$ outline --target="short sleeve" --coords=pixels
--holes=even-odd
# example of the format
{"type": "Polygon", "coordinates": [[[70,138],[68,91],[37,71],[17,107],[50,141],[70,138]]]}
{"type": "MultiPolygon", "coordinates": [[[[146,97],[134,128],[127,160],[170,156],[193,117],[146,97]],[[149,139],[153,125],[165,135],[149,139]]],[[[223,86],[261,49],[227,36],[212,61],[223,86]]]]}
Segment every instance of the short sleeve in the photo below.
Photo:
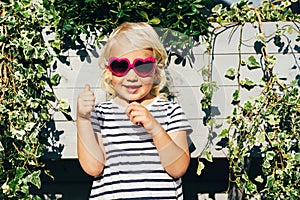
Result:
{"type": "Polygon", "coordinates": [[[95,133],[99,133],[100,135],[101,131],[101,114],[100,107],[98,106],[96,106],[92,112],[90,118],[91,123],[94,131],[95,133]]]}
{"type": "Polygon", "coordinates": [[[187,118],[181,106],[177,103],[171,103],[168,107],[168,118],[167,125],[168,123],[167,132],[170,133],[181,130],[184,130],[188,133],[186,134],[191,134],[193,130],[191,125],[187,119],[187,118]]]}

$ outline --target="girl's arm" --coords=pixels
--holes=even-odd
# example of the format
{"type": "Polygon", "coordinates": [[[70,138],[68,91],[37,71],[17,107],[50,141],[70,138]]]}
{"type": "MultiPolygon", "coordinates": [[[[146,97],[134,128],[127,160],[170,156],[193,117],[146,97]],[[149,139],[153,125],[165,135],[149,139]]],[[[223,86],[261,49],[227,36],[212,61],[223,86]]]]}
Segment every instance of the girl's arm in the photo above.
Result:
{"type": "Polygon", "coordinates": [[[91,113],[94,109],[95,99],[93,92],[90,91],[90,86],[86,85],[83,93],[78,96],[77,107],[77,148],[78,158],[81,165],[84,171],[88,174],[92,176],[96,176],[100,174],[103,170],[105,161],[105,155],[102,140],[99,134],[95,134],[90,120],[91,113]]]}
{"type": "Polygon", "coordinates": [[[146,131],[152,136],[154,143],[158,151],[162,165],[169,175],[176,178],[180,177],[184,175],[189,165],[190,159],[189,151],[186,136],[186,131],[176,131],[172,133],[168,134],[161,125],[151,114],[146,108],[137,102],[133,102],[127,108],[126,112],[131,121],[135,124],[141,124],[146,131]]]}
{"type": "Polygon", "coordinates": [[[103,170],[105,161],[105,157],[103,145],[101,137],[94,133],[90,120],[84,119],[80,119],[80,117],[77,117],[77,148],[78,158],[81,166],[85,172],[91,176],[98,176],[103,170]]]}
{"type": "Polygon", "coordinates": [[[165,130],[161,127],[161,130],[153,135],[152,136],[154,143],[158,151],[162,164],[164,168],[170,176],[177,178],[182,177],[185,173],[189,165],[190,160],[190,156],[186,137],[186,132],[184,131],[177,131],[170,134],[167,134],[165,130]]]}

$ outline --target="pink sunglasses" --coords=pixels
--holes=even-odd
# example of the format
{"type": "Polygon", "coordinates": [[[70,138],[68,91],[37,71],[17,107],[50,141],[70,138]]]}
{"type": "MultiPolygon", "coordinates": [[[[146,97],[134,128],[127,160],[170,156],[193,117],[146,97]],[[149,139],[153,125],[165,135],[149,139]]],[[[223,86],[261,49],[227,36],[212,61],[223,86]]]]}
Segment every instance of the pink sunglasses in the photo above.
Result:
{"type": "Polygon", "coordinates": [[[138,76],[142,77],[146,77],[152,74],[156,66],[156,59],[151,56],[147,58],[136,58],[131,65],[130,61],[126,58],[122,58],[112,57],[110,58],[108,63],[108,67],[112,74],[116,76],[121,77],[126,75],[130,69],[133,69],[138,76]]]}

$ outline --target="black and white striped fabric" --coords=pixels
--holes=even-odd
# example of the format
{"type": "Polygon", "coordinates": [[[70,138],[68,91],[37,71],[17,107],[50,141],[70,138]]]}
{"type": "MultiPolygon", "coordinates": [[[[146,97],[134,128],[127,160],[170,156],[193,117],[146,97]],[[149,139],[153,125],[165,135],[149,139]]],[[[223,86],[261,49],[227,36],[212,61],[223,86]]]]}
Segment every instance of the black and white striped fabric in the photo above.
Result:
{"type": "MultiPolygon", "coordinates": [[[[106,160],[105,167],[102,174],[94,180],[91,191],[90,199],[112,200],[119,199],[158,199],[156,200],[167,199],[178,200],[183,199],[181,178],[177,179],[170,176],[164,170],[161,164],[158,153],[151,137],[141,126],[135,125],[131,122],[125,113],[126,108],[118,106],[112,99],[110,101],[97,105],[92,113],[91,120],[95,133],[101,134],[106,154],[106,160]]],[[[164,100],[157,97],[147,108],[151,113],[160,123],[169,134],[175,131],[182,130],[186,130],[188,134],[192,132],[191,126],[187,120],[182,108],[176,103],[164,100]]]]}

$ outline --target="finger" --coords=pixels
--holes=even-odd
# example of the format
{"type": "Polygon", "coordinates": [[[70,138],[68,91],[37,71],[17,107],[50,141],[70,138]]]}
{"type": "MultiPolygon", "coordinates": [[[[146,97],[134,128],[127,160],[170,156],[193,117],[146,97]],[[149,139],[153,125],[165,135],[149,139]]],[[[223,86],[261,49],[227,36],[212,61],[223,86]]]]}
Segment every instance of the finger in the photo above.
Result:
{"type": "Polygon", "coordinates": [[[139,116],[134,116],[131,118],[131,122],[136,125],[141,126],[143,126],[143,119],[142,121],[143,118],[139,116]]]}
{"type": "Polygon", "coordinates": [[[81,103],[80,101],[80,106],[94,106],[94,101],[82,101],[81,103]]]}
{"type": "Polygon", "coordinates": [[[135,101],[129,101],[129,105],[132,106],[141,106],[141,104],[135,101]]]}
{"type": "Polygon", "coordinates": [[[138,115],[138,112],[139,114],[141,110],[139,106],[133,105],[129,105],[127,108],[126,113],[129,118],[133,117],[134,116],[138,115]]]}
{"type": "Polygon", "coordinates": [[[130,104],[127,106],[127,109],[129,112],[133,110],[136,110],[142,105],[137,102],[133,101],[128,103],[130,104]]]}
{"type": "Polygon", "coordinates": [[[129,118],[131,114],[131,113],[134,109],[134,105],[133,107],[132,104],[129,104],[126,109],[125,113],[126,113],[129,118]]]}
{"type": "Polygon", "coordinates": [[[127,107],[126,112],[125,110],[126,115],[130,118],[131,113],[133,108],[131,107],[127,107]]]}
{"type": "Polygon", "coordinates": [[[84,91],[87,91],[85,92],[90,91],[90,84],[85,84],[84,91]]]}
{"type": "Polygon", "coordinates": [[[95,101],[95,96],[91,93],[87,93],[89,94],[82,94],[79,99],[85,101],[95,101]]]}
{"type": "Polygon", "coordinates": [[[146,113],[143,111],[145,110],[133,109],[129,111],[128,116],[131,122],[137,125],[139,124],[143,124],[144,121],[146,121],[145,117],[146,113]]]}

